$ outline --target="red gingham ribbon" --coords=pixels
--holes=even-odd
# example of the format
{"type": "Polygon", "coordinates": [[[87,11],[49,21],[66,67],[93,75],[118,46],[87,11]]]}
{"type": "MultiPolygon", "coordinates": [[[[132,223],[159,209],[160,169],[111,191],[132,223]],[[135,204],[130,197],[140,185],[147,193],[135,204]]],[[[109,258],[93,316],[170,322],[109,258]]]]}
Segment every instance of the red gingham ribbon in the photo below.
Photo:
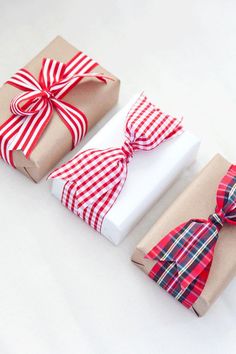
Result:
{"type": "Polygon", "coordinates": [[[63,191],[61,200],[63,204],[99,232],[101,232],[102,223],[105,216],[116,200],[124,185],[127,175],[127,167],[130,160],[133,156],[134,151],[139,150],[143,150],[147,151],[155,148],[164,141],[175,135],[182,133],[183,129],[179,120],[161,112],[161,110],[151,103],[144,94],[141,94],[128,113],[125,134],[125,140],[122,148],[111,148],[103,150],[92,149],[84,151],[78,154],[68,162],[57,169],[48,177],[52,179],[58,178],[66,181],[63,191]]]}
{"type": "Polygon", "coordinates": [[[168,292],[188,308],[193,305],[200,295],[207,281],[213,259],[214,251],[218,238],[219,232],[225,223],[236,225],[236,165],[231,165],[228,171],[219,184],[217,192],[217,205],[214,213],[209,216],[208,220],[200,219],[194,219],[182,224],[173,230],[162,239],[146,256],[147,259],[155,260],[155,264],[148,275],[168,292]]]}
{"type": "Polygon", "coordinates": [[[63,122],[70,132],[72,137],[72,147],[73,149],[87,132],[87,119],[83,112],[77,108],[66,102],[61,99],[76,85],[84,78],[88,77],[98,79],[106,84],[108,77],[97,73],[90,73],[98,64],[83,53],[79,51],[70,61],[65,64],[53,59],[43,59],[42,66],[39,76],[39,80],[36,80],[32,74],[26,69],[20,69],[7,83],[25,92],[15,97],[11,102],[10,108],[13,115],[0,126],[0,156],[9,164],[14,167],[13,154],[13,150],[21,150],[28,159],[30,155],[51,119],[53,114],[54,108],[63,122]]]}

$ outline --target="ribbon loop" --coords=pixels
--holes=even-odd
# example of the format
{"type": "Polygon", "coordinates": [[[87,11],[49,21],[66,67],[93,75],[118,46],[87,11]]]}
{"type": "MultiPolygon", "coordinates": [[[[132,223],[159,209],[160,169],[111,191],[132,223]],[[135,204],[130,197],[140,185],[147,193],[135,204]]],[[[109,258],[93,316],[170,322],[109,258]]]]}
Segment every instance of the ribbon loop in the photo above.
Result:
{"type": "Polygon", "coordinates": [[[45,103],[43,98],[47,96],[45,92],[41,90],[36,90],[34,91],[33,91],[21,94],[12,99],[10,106],[11,111],[14,115],[18,115],[22,117],[26,116],[30,116],[38,112],[44,107],[45,107],[45,103]]]}
{"type": "Polygon", "coordinates": [[[232,165],[222,179],[217,190],[217,205],[214,213],[209,216],[208,220],[200,219],[194,219],[182,224],[168,233],[145,257],[156,262],[148,275],[185,306],[189,308],[193,305],[200,295],[207,281],[211,266],[214,254],[214,250],[218,239],[219,233],[224,224],[228,223],[236,225],[236,166],[232,165]]]}
{"type": "Polygon", "coordinates": [[[125,140],[122,148],[113,148],[102,150],[91,149],[78,154],[71,160],[52,173],[49,178],[58,178],[66,180],[65,186],[62,195],[62,203],[85,221],[96,230],[100,233],[104,218],[115,202],[124,185],[127,175],[128,170],[127,165],[133,155],[134,151],[141,150],[151,150],[170,137],[182,133],[183,129],[179,120],[163,113],[151,103],[143,93],[142,93],[132,107],[128,113],[125,134],[125,140]]]}
{"type": "Polygon", "coordinates": [[[42,67],[39,76],[39,83],[42,89],[46,89],[49,93],[53,85],[62,81],[63,80],[66,67],[66,64],[56,60],[48,58],[44,58],[42,62],[42,67]]]}
{"type": "Polygon", "coordinates": [[[20,69],[17,73],[13,75],[13,77],[6,82],[6,83],[11,85],[23,91],[30,91],[41,90],[41,88],[40,84],[31,73],[27,70],[23,68],[24,69],[20,69]]]}

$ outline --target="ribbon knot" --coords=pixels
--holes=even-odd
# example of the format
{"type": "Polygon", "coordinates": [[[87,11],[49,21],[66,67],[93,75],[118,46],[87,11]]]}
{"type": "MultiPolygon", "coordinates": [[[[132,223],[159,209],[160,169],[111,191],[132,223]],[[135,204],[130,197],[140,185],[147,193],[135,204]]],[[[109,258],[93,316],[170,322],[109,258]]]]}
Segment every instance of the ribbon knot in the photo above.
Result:
{"type": "Polygon", "coordinates": [[[54,109],[71,134],[72,142],[72,148],[74,148],[87,132],[87,119],[84,113],[76,107],[62,100],[72,88],[85,78],[92,78],[105,83],[111,78],[102,74],[91,72],[98,64],[81,52],[75,55],[69,62],[65,64],[53,59],[43,59],[41,71],[37,80],[27,69],[20,69],[7,83],[19,89],[24,92],[15,97],[11,102],[10,109],[13,114],[0,128],[0,156],[8,163],[14,167],[13,154],[13,150],[21,150],[26,157],[28,158],[48,125],[53,115],[54,109]]]}
{"type": "Polygon", "coordinates": [[[141,94],[137,100],[132,106],[127,115],[124,145],[120,148],[111,148],[103,150],[92,149],[83,151],[77,155],[50,175],[49,178],[58,178],[66,181],[63,191],[62,198],[62,203],[96,230],[101,233],[102,224],[104,218],[115,202],[123,188],[128,172],[127,164],[133,156],[134,151],[142,150],[149,151],[157,147],[166,140],[183,132],[181,121],[163,113],[156,106],[152,104],[144,94],[141,94]]]}
{"type": "Polygon", "coordinates": [[[49,99],[54,97],[54,94],[49,90],[43,90],[42,92],[44,97],[48,98],[49,99]]]}
{"type": "Polygon", "coordinates": [[[133,148],[132,143],[127,140],[126,140],[123,145],[121,149],[125,156],[127,163],[129,163],[132,158],[134,153],[134,149],[133,148]]]}
{"type": "Polygon", "coordinates": [[[214,213],[210,215],[208,220],[214,225],[215,225],[219,232],[220,230],[223,226],[225,221],[225,217],[223,213],[223,211],[216,213],[214,213]]]}
{"type": "Polygon", "coordinates": [[[182,224],[167,234],[145,257],[155,261],[154,265],[149,274],[150,277],[185,306],[189,308],[193,305],[200,295],[207,281],[211,266],[214,254],[214,250],[218,239],[219,233],[225,223],[236,225],[236,165],[231,165],[225,176],[223,177],[218,186],[216,199],[217,205],[214,213],[210,215],[208,219],[194,219],[182,224]]]}

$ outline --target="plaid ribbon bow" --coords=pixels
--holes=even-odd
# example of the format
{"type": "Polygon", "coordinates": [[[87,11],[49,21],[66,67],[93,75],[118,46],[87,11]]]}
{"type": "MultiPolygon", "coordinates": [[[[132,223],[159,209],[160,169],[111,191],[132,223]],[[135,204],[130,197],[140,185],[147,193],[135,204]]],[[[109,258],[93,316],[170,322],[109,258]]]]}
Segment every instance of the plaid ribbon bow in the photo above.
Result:
{"type": "Polygon", "coordinates": [[[135,151],[140,150],[148,151],[155,148],[164,141],[178,134],[182,133],[183,129],[179,120],[161,112],[161,110],[151,103],[145,95],[141,94],[128,113],[125,132],[125,140],[122,148],[111,148],[103,150],[92,149],[84,151],[78,154],[68,162],[52,173],[49,178],[58,178],[66,181],[62,194],[61,200],[63,204],[99,232],[101,232],[102,223],[105,216],[115,202],[124,185],[127,175],[128,165],[135,151]]]}
{"type": "Polygon", "coordinates": [[[217,192],[217,205],[214,213],[209,216],[208,220],[200,219],[194,219],[182,224],[173,230],[162,239],[146,256],[147,259],[154,260],[155,264],[149,273],[150,277],[185,306],[189,308],[193,305],[200,295],[207,281],[214,254],[214,250],[218,239],[219,233],[225,223],[236,225],[236,164],[231,166],[219,184],[217,192]]]}
{"type": "Polygon", "coordinates": [[[26,69],[20,69],[7,83],[25,92],[14,98],[11,102],[10,108],[13,115],[0,126],[0,156],[9,164],[14,168],[13,155],[13,150],[21,150],[28,159],[30,155],[51,119],[53,114],[54,108],[71,134],[73,149],[87,132],[87,119],[82,111],[66,102],[61,99],[76,85],[84,78],[91,77],[106,83],[108,78],[102,74],[90,73],[98,64],[83,53],[79,52],[67,63],[65,64],[53,59],[43,59],[42,66],[39,76],[39,80],[36,80],[32,74],[26,69]]]}

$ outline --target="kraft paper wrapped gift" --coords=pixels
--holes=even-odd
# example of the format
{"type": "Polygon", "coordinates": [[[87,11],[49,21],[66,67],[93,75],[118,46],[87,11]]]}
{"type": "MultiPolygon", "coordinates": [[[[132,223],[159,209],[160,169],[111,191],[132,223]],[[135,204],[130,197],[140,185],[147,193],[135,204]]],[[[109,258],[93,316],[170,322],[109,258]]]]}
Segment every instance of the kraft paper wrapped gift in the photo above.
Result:
{"type": "MultiPolygon", "coordinates": [[[[194,218],[206,219],[214,212],[216,205],[216,194],[218,186],[231,164],[218,154],[210,162],[202,171],[200,174],[159,219],[143,239],[137,246],[135,251],[132,257],[132,261],[146,273],[149,274],[155,263],[153,259],[144,258],[162,238],[182,223],[194,218]]],[[[195,303],[191,307],[198,316],[203,316],[236,274],[236,226],[225,223],[219,233],[219,237],[215,247],[212,265],[210,271],[205,287],[195,303]]],[[[161,294],[157,292],[157,301],[161,301],[161,294]]]]}
{"type": "MultiPolygon", "coordinates": [[[[150,151],[137,151],[129,164],[127,177],[124,186],[115,202],[104,218],[101,230],[101,234],[103,235],[115,245],[119,244],[129,232],[155,202],[173,183],[179,174],[194,161],[200,144],[199,139],[189,132],[185,131],[180,135],[164,142],[156,148],[150,151]]],[[[140,95],[136,95],[130,102],[111,119],[81,150],[81,152],[92,148],[103,149],[122,146],[124,142],[124,132],[127,115],[131,107],[140,95]]],[[[54,196],[61,200],[62,194],[66,182],[59,178],[52,179],[52,192],[54,196]]]]}
{"type": "MultiPolygon", "coordinates": [[[[53,108],[53,115],[49,123],[32,152],[29,158],[26,158],[21,149],[13,152],[13,161],[16,168],[28,177],[37,182],[51,170],[72,148],[72,135],[53,108]]],[[[84,78],[64,96],[62,100],[81,110],[87,118],[88,130],[111,109],[116,103],[118,98],[120,81],[113,75],[99,65],[97,65],[89,73],[102,73],[113,80],[108,79],[106,84],[90,77],[84,78]]],[[[57,60],[63,63],[69,62],[79,51],[61,37],[57,37],[32,60],[25,67],[37,80],[42,64],[43,57],[57,60]]],[[[21,90],[6,83],[0,90],[0,127],[12,114],[10,110],[10,104],[13,98],[22,93],[21,90]]]]}

